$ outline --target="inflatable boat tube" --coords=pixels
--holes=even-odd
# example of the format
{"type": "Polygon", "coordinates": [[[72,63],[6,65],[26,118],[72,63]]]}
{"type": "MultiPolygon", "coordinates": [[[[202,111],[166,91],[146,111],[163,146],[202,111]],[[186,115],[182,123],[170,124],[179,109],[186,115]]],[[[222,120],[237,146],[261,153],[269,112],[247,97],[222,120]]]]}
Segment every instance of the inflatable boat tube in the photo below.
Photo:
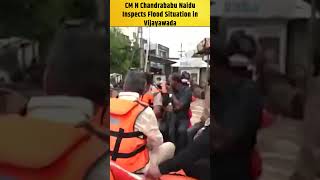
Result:
{"type": "MultiPolygon", "coordinates": [[[[122,168],[118,165],[112,161],[110,163],[110,179],[113,180],[146,180],[146,178],[142,176],[137,175],[129,172],[122,168]]],[[[179,172],[161,176],[160,179],[161,180],[198,180],[190,177],[188,177],[182,172],[184,171],[179,171],[179,172]]]]}

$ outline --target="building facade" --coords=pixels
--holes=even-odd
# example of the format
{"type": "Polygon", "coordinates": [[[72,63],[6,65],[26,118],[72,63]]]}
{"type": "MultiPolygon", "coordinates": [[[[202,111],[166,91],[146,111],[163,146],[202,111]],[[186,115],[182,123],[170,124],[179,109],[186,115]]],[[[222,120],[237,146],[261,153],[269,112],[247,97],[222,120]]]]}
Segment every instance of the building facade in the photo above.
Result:
{"type": "Polygon", "coordinates": [[[304,67],[308,66],[307,62],[310,62],[309,58],[308,43],[309,37],[304,36],[308,34],[308,19],[311,13],[311,9],[310,5],[302,0],[258,0],[213,0],[211,8],[211,19],[214,29],[214,34],[221,34],[227,38],[236,30],[243,30],[254,37],[258,41],[265,56],[268,57],[268,66],[273,68],[276,71],[284,75],[293,76],[300,73],[304,67]],[[302,49],[301,47],[307,47],[302,49]],[[277,4],[277,6],[272,5],[277,4]]]}

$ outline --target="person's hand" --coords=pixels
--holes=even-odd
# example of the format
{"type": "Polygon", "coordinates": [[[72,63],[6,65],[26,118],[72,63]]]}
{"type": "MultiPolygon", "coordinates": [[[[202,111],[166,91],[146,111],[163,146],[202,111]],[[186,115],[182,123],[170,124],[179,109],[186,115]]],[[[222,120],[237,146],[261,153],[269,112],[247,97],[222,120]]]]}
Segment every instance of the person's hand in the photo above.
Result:
{"type": "Polygon", "coordinates": [[[172,105],[168,105],[166,108],[167,113],[168,112],[172,112],[173,110],[173,106],[172,105]]]}
{"type": "Polygon", "coordinates": [[[158,166],[156,165],[151,165],[146,173],[145,172],[146,179],[151,180],[158,180],[161,176],[162,175],[160,171],[158,166]]]}
{"type": "Polygon", "coordinates": [[[167,82],[165,81],[164,80],[161,84],[161,89],[162,87],[161,91],[162,89],[162,93],[167,93],[168,92],[167,87],[167,82]]]}
{"type": "Polygon", "coordinates": [[[162,81],[161,84],[162,87],[166,87],[167,86],[167,82],[166,81],[162,81]]]}

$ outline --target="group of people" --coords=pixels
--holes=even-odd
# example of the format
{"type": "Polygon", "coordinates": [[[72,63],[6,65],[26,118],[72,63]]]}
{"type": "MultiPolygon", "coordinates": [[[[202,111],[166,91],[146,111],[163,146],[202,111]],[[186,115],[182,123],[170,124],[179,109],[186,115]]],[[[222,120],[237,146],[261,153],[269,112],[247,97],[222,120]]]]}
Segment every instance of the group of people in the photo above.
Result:
{"type": "Polygon", "coordinates": [[[43,80],[43,93],[39,96],[25,97],[15,91],[0,88],[1,104],[6,106],[0,110],[1,136],[6,143],[0,149],[2,156],[0,160],[0,179],[68,179],[108,179],[108,174],[104,171],[108,168],[109,160],[107,156],[109,136],[107,137],[108,123],[103,117],[110,102],[105,100],[107,96],[106,79],[106,71],[108,55],[106,51],[107,47],[105,42],[107,38],[104,28],[100,26],[92,26],[91,22],[86,21],[78,24],[66,25],[60,27],[49,48],[43,80]]]}
{"type": "MultiPolygon", "coordinates": [[[[124,83],[124,92],[119,94],[119,98],[134,101],[142,100],[147,104],[139,103],[140,111],[145,112],[140,114],[131,131],[143,132],[146,138],[142,140],[141,147],[145,144],[148,149],[139,160],[140,165],[135,167],[132,172],[141,172],[151,179],[155,179],[166,173],[173,172],[183,169],[187,175],[202,180],[210,179],[219,180],[257,180],[262,172],[262,162],[256,147],[258,131],[263,126],[266,110],[264,98],[263,73],[259,63],[255,61],[259,54],[258,45],[254,38],[240,31],[235,33],[227,40],[217,35],[213,37],[211,47],[213,68],[211,72],[212,81],[211,86],[213,95],[206,94],[206,118],[200,117],[201,121],[190,127],[189,121],[192,116],[190,112],[190,104],[195,93],[190,91],[188,79],[186,74],[172,74],[169,83],[163,82],[158,88],[150,83],[143,73],[131,72],[124,83]],[[212,111],[210,116],[210,105],[211,97],[213,102],[211,107],[212,111]],[[149,119],[143,122],[147,124],[141,123],[147,115],[149,119]],[[143,129],[148,123],[147,131],[143,129]],[[142,158],[145,163],[140,163],[142,158]]],[[[316,142],[315,128],[310,128],[313,124],[316,127],[315,118],[310,116],[316,113],[317,96],[308,97],[306,123],[310,130],[306,129],[304,143],[299,158],[297,169],[291,179],[306,179],[306,177],[315,177],[318,171],[313,166],[317,158],[315,151],[317,147],[316,142]]],[[[116,121],[112,118],[111,124],[116,121]]],[[[311,93],[316,94],[314,89],[311,93]]]]}
{"type": "MultiPolygon", "coordinates": [[[[72,137],[83,133],[74,129],[86,129],[91,136],[87,141],[87,145],[82,142],[76,147],[71,156],[63,156],[62,152],[66,152],[63,142],[60,149],[56,148],[56,153],[59,157],[69,159],[65,164],[55,165],[56,159],[43,160],[44,155],[33,157],[22,157],[28,160],[27,166],[34,165],[34,161],[41,162],[38,166],[49,167],[40,169],[38,173],[17,170],[13,171],[7,167],[0,166],[0,179],[10,177],[25,176],[31,179],[40,179],[49,173],[54,176],[50,168],[58,165],[56,179],[83,179],[86,175],[88,179],[108,179],[108,173],[109,157],[105,156],[108,149],[107,144],[110,143],[110,160],[115,162],[125,169],[133,173],[142,174],[151,179],[156,179],[165,174],[182,170],[189,176],[201,180],[255,180],[256,176],[252,173],[254,165],[252,159],[258,131],[260,127],[264,104],[259,85],[255,80],[260,76],[255,76],[254,72],[235,63],[233,59],[253,59],[256,54],[254,41],[249,37],[241,33],[227,41],[218,36],[212,38],[212,63],[214,68],[210,71],[212,79],[211,86],[213,93],[210,97],[210,87],[206,90],[203,111],[203,115],[198,117],[201,121],[190,127],[190,119],[197,117],[189,110],[194,96],[198,98],[203,97],[190,82],[190,74],[184,73],[173,73],[168,80],[154,86],[152,75],[141,72],[129,72],[123,84],[123,92],[119,93],[118,97],[110,99],[107,95],[106,80],[107,54],[105,44],[106,34],[97,30],[80,25],[61,29],[56,37],[50,50],[45,71],[44,84],[45,96],[31,98],[27,101],[19,96],[12,99],[10,91],[1,90],[2,96],[11,107],[1,108],[2,137],[17,135],[14,148],[7,147],[0,150],[13,154],[27,154],[18,152],[30,148],[28,152],[48,153],[53,151],[50,147],[65,139],[72,141],[72,137]],[[17,116],[4,115],[2,111],[7,113],[8,109],[17,116]],[[48,145],[37,149],[39,142],[48,145]],[[51,141],[41,138],[44,133],[51,141]],[[39,132],[34,136],[32,131],[39,132]],[[110,128],[110,136],[106,133],[110,128]],[[106,114],[110,109],[110,116],[106,114]],[[15,127],[20,127],[19,132],[15,127]],[[42,149],[48,147],[47,151],[42,149]]],[[[294,178],[298,179],[308,175],[316,176],[317,169],[311,167],[314,163],[316,154],[314,149],[318,148],[316,134],[317,128],[305,133],[305,143],[301,151],[299,162],[294,178]]],[[[313,96],[309,99],[306,125],[317,127],[314,116],[317,112],[318,96],[313,96]]],[[[2,157],[1,162],[9,160],[14,168],[22,162],[9,157],[2,157]]],[[[313,93],[317,94],[319,87],[315,87],[313,93]]]]}
{"type": "MultiPolygon", "coordinates": [[[[27,118],[43,119],[56,123],[72,124],[77,128],[83,128],[103,141],[92,140],[96,150],[83,149],[83,153],[94,157],[92,162],[99,162],[96,170],[90,173],[93,179],[107,178],[106,170],[110,160],[106,157],[101,161],[97,161],[109,149],[100,143],[110,144],[110,159],[128,171],[144,175],[154,180],[165,174],[183,170],[187,176],[202,180],[214,179],[219,180],[253,180],[252,173],[252,152],[255,146],[257,132],[260,126],[263,104],[259,89],[254,81],[246,76],[239,76],[248,74],[245,70],[233,67],[230,61],[236,52],[229,43],[214,37],[212,47],[214,68],[211,72],[212,81],[211,86],[213,93],[210,97],[210,87],[206,89],[203,112],[200,122],[191,127],[190,120],[195,117],[190,108],[194,96],[199,97],[203,96],[192,85],[189,73],[173,73],[168,80],[154,86],[152,75],[144,73],[132,71],[128,73],[123,84],[123,92],[120,92],[116,98],[108,98],[105,80],[106,76],[107,58],[105,43],[105,35],[87,27],[62,29],[49,54],[45,75],[44,88],[47,96],[30,98],[21,114],[27,118]],[[211,97],[213,101],[211,112],[210,107],[211,97]],[[110,128],[110,138],[107,132],[110,128]],[[110,116],[106,115],[109,109],[110,116]]],[[[79,155],[78,160],[87,156],[79,155]]],[[[32,121],[27,121],[30,126],[32,121]]],[[[246,57],[251,57],[250,53],[246,57]]]]}
{"type": "Polygon", "coordinates": [[[259,85],[256,80],[258,76],[253,69],[247,68],[257,52],[257,46],[252,38],[239,31],[227,41],[217,35],[213,39],[212,47],[214,68],[211,72],[213,96],[210,96],[210,87],[205,96],[206,106],[203,110],[204,117],[200,117],[201,121],[190,127],[190,119],[192,115],[190,108],[193,93],[190,88],[189,74],[171,74],[169,83],[164,82],[158,87],[152,86],[151,79],[143,73],[135,72],[130,72],[124,82],[124,91],[119,94],[118,100],[111,100],[110,123],[112,139],[111,148],[112,153],[111,158],[125,167],[131,162],[133,167],[126,167],[132,172],[143,173],[148,177],[157,178],[164,174],[177,171],[182,169],[189,176],[202,180],[211,179],[222,180],[255,180],[261,174],[253,171],[258,164],[254,164],[255,145],[258,131],[261,126],[264,104],[259,85]],[[121,113],[114,113],[113,107],[122,107],[124,117],[128,110],[123,109],[126,105],[118,105],[122,100],[131,101],[132,105],[140,110],[131,109],[136,116],[125,122],[130,124],[130,130],[126,129],[119,133],[124,125],[120,125],[122,117],[117,116],[121,113]],[[127,149],[131,144],[121,140],[125,145],[117,143],[118,139],[133,138],[127,134],[136,133],[136,146],[131,145],[132,149],[127,149]],[[246,59],[248,64],[244,65],[236,61],[246,59]],[[214,102],[210,108],[211,97],[214,102]],[[146,103],[140,103],[140,99],[146,103]],[[122,158],[131,156],[129,159],[122,158]]]}
{"type": "MultiPolygon", "coordinates": [[[[111,98],[110,102],[110,160],[114,161],[123,168],[131,172],[141,174],[154,179],[159,178],[161,175],[182,170],[189,176],[204,179],[210,179],[210,162],[209,149],[203,146],[209,147],[209,123],[198,128],[194,134],[195,138],[191,143],[188,139],[188,129],[190,125],[191,112],[190,107],[192,100],[192,91],[190,85],[190,74],[183,72],[182,74],[174,73],[170,76],[169,81],[164,81],[154,86],[152,74],[132,71],[127,74],[124,82],[123,91],[115,98],[111,98]],[[200,150],[199,145],[204,147],[200,150]]],[[[207,110],[210,106],[207,102],[207,110]]]]}

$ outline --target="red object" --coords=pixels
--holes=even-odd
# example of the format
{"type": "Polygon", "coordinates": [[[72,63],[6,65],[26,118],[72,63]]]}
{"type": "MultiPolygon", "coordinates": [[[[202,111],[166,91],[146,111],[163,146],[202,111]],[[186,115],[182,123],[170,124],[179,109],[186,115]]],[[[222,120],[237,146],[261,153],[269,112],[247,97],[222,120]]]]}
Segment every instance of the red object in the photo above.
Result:
{"type": "MultiPolygon", "coordinates": [[[[116,163],[125,169],[131,172],[134,172],[145,167],[149,161],[149,150],[145,146],[147,142],[145,138],[143,139],[138,136],[140,135],[131,136],[130,138],[125,136],[121,137],[114,134],[110,134],[110,151],[116,151],[120,153],[137,152],[137,153],[133,155],[129,155],[125,158],[119,158],[115,160],[116,163]],[[116,149],[119,138],[121,138],[121,141],[119,149],[115,150],[116,149]]],[[[144,111],[146,107],[138,102],[133,102],[114,98],[110,98],[110,105],[111,103],[109,114],[110,112],[110,131],[121,133],[121,128],[124,134],[128,133],[139,132],[134,129],[135,123],[138,116],[144,111]]],[[[110,154],[110,158],[112,157],[110,154]]]]}
{"type": "MultiPolygon", "coordinates": [[[[253,153],[252,151],[251,162],[251,175],[254,180],[256,180],[261,176],[262,172],[262,161],[263,161],[260,153],[257,148],[254,148],[253,153]]],[[[268,111],[264,109],[263,112],[261,122],[261,126],[262,128],[266,128],[272,125],[273,121],[273,119],[272,114],[268,112],[268,111]]]]}
{"type": "Polygon", "coordinates": [[[162,175],[160,178],[160,180],[198,180],[187,176],[186,176],[178,174],[169,174],[167,175],[162,175]]]}
{"type": "MultiPolygon", "coordinates": [[[[125,170],[112,161],[110,161],[110,179],[113,180],[139,180],[144,179],[141,177],[136,177],[138,176],[125,170]]],[[[196,179],[186,176],[184,172],[181,170],[175,173],[171,173],[166,175],[162,175],[160,178],[160,180],[196,180],[196,179]]]]}
{"type": "Polygon", "coordinates": [[[253,180],[256,180],[261,176],[262,172],[262,159],[260,154],[258,150],[255,148],[252,153],[251,160],[251,178],[252,176],[253,180]]]}
{"type": "Polygon", "coordinates": [[[261,126],[262,128],[266,128],[271,126],[273,122],[273,119],[272,114],[268,112],[268,111],[264,109],[263,111],[262,118],[261,126]]]}

